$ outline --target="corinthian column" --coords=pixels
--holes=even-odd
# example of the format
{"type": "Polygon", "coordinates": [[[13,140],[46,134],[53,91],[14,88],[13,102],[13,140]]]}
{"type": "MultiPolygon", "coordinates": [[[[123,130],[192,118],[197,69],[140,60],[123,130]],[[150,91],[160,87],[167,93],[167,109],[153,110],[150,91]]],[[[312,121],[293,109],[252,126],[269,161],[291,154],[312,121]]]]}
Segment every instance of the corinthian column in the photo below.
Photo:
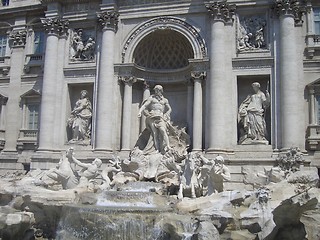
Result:
{"type": "Polygon", "coordinates": [[[98,19],[101,25],[102,29],[102,40],[101,44],[100,51],[99,73],[97,81],[98,86],[97,89],[96,127],[95,140],[95,149],[97,150],[112,151],[113,147],[113,141],[112,143],[113,136],[114,122],[114,118],[116,114],[114,104],[114,97],[115,85],[116,81],[114,79],[114,43],[115,33],[117,29],[118,19],[119,14],[115,11],[107,11],[98,14],[98,19]]]}
{"type": "Polygon", "coordinates": [[[124,83],[124,94],[123,103],[122,124],[122,146],[121,150],[124,151],[130,151],[131,128],[131,118],[132,98],[132,86],[134,82],[136,82],[135,78],[131,76],[122,76],[118,78],[120,79],[119,80],[124,83]]]}
{"type": "Polygon", "coordinates": [[[194,83],[194,87],[193,108],[193,151],[202,151],[202,97],[203,99],[202,92],[202,82],[205,78],[206,76],[206,72],[201,72],[193,71],[195,72],[191,72],[191,79],[192,79],[194,83]]]}
{"type": "Polygon", "coordinates": [[[231,137],[226,134],[226,130],[228,127],[228,121],[222,116],[231,115],[226,111],[232,111],[229,104],[231,97],[227,94],[229,86],[228,86],[226,78],[226,61],[231,61],[231,59],[226,59],[225,51],[228,51],[225,40],[229,36],[226,36],[226,24],[232,23],[232,17],[234,13],[234,7],[224,2],[214,2],[206,5],[211,17],[211,33],[210,68],[210,78],[208,81],[208,92],[207,97],[209,98],[207,101],[208,105],[208,129],[206,132],[207,151],[218,151],[225,150],[230,145],[231,137]]]}
{"type": "Polygon", "coordinates": [[[21,81],[21,77],[23,69],[24,59],[24,52],[26,40],[26,36],[27,32],[24,30],[20,31],[13,31],[10,35],[10,39],[12,48],[11,61],[10,81],[9,86],[9,96],[7,104],[7,116],[5,137],[6,141],[5,144],[4,151],[16,151],[18,135],[21,124],[19,121],[20,117],[20,112],[19,105],[20,97],[18,93],[20,90],[21,81]]]}
{"type": "Polygon", "coordinates": [[[66,20],[62,20],[59,18],[45,18],[41,20],[47,33],[46,48],[44,66],[44,70],[42,88],[41,109],[40,120],[39,143],[39,150],[42,151],[52,150],[54,147],[55,115],[56,92],[57,72],[58,61],[62,61],[62,59],[58,59],[58,47],[59,35],[63,34],[67,31],[69,22],[66,20]]]}
{"type": "Polygon", "coordinates": [[[303,66],[297,49],[299,49],[298,38],[296,34],[295,24],[300,23],[302,14],[304,13],[304,8],[300,5],[298,0],[276,0],[275,9],[280,18],[280,86],[281,120],[281,125],[282,147],[284,149],[297,146],[302,149],[304,149],[305,135],[304,122],[301,118],[301,115],[304,111],[303,98],[304,100],[304,91],[303,80],[301,79],[303,66]]]}

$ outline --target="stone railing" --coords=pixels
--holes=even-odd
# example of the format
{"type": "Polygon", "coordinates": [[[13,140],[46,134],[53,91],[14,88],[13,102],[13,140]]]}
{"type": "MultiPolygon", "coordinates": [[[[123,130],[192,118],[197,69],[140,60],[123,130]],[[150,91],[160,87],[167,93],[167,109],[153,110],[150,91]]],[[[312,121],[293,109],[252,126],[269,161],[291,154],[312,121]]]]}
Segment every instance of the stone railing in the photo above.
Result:
{"type": "Polygon", "coordinates": [[[320,44],[320,35],[313,35],[313,39],[315,44],[320,44]]]}
{"type": "Polygon", "coordinates": [[[38,130],[20,129],[22,130],[20,130],[19,139],[21,139],[36,140],[37,140],[38,132],[38,130]]]}
{"type": "Polygon", "coordinates": [[[308,148],[311,150],[319,150],[320,146],[320,125],[309,125],[307,131],[307,140],[308,148]]]}
{"type": "Polygon", "coordinates": [[[119,0],[119,5],[121,6],[125,6],[140,5],[153,4],[157,3],[180,2],[191,2],[191,0],[119,0]]]}

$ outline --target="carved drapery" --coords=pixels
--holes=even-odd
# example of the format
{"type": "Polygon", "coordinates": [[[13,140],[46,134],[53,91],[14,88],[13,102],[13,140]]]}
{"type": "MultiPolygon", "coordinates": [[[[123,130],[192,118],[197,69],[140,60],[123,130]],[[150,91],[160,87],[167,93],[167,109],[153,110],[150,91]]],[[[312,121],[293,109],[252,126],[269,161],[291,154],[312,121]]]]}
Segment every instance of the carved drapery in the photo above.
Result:
{"type": "Polygon", "coordinates": [[[228,4],[227,1],[214,1],[216,2],[208,3],[206,4],[206,8],[207,8],[212,18],[217,21],[222,21],[226,23],[229,23],[233,21],[233,17],[235,12],[235,5],[231,4],[228,4]]]}
{"type": "Polygon", "coordinates": [[[68,31],[69,27],[69,22],[70,21],[61,19],[61,18],[56,17],[54,18],[41,18],[41,21],[45,29],[46,33],[50,34],[54,34],[62,36],[66,35],[68,31]]]}
{"type": "Polygon", "coordinates": [[[13,47],[21,47],[25,46],[26,42],[26,40],[27,32],[24,30],[20,30],[22,31],[15,31],[11,32],[10,36],[9,37],[10,42],[11,40],[12,46],[13,47]]]}
{"type": "Polygon", "coordinates": [[[117,11],[113,10],[112,11],[108,11],[102,12],[97,14],[98,20],[98,21],[103,29],[110,29],[114,31],[118,31],[117,30],[119,18],[119,14],[117,11]]]}
{"type": "Polygon", "coordinates": [[[306,13],[307,9],[305,3],[305,2],[298,0],[275,0],[275,2],[273,8],[275,11],[277,15],[293,15],[296,23],[301,23],[302,19],[302,16],[306,13]]]}

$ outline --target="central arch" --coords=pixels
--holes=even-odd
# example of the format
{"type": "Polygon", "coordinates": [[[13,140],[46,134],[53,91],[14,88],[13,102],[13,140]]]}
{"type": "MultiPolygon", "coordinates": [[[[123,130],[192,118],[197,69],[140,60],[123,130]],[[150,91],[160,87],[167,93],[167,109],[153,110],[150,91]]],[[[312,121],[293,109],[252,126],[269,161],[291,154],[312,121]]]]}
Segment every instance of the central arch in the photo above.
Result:
{"type": "Polygon", "coordinates": [[[194,54],[194,59],[203,59],[207,57],[207,48],[204,40],[201,36],[199,32],[196,28],[185,21],[179,18],[171,17],[159,17],[150,20],[138,26],[130,35],[127,39],[123,46],[122,51],[122,63],[133,63],[133,55],[136,48],[139,43],[147,36],[153,32],[160,30],[171,30],[181,34],[187,39],[192,48],[194,54]]]}

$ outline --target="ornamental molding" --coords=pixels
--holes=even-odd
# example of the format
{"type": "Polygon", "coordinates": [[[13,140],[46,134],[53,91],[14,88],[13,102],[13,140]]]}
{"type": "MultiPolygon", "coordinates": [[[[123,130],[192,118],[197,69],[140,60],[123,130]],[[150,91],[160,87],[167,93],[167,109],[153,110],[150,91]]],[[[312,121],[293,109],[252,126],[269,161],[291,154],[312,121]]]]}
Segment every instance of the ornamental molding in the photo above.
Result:
{"type": "Polygon", "coordinates": [[[157,30],[163,30],[165,29],[174,30],[180,33],[186,37],[190,42],[193,47],[194,57],[200,59],[207,57],[207,48],[204,40],[197,29],[185,21],[181,19],[173,17],[159,17],[150,20],[144,23],[134,30],[132,34],[128,38],[124,45],[122,52],[122,63],[124,63],[130,59],[128,55],[128,49],[132,47],[132,53],[137,45],[143,38],[148,33],[157,30]],[[135,41],[135,47],[133,45],[135,41]]]}
{"type": "Polygon", "coordinates": [[[62,36],[67,35],[69,27],[69,22],[68,20],[64,20],[60,18],[56,17],[52,17],[54,18],[41,18],[41,21],[44,27],[47,34],[54,34],[62,36]]]}
{"type": "Polygon", "coordinates": [[[115,31],[117,31],[119,19],[119,14],[117,11],[113,10],[109,11],[106,11],[98,13],[97,12],[98,21],[100,25],[103,29],[107,29],[115,31]]]}
{"type": "Polygon", "coordinates": [[[125,85],[129,85],[130,87],[133,83],[137,82],[137,78],[133,76],[119,76],[118,78],[119,82],[121,82],[125,84],[125,85]]]}
{"type": "Polygon", "coordinates": [[[191,79],[194,80],[205,80],[206,76],[206,71],[192,71],[191,74],[191,79]]]}
{"type": "Polygon", "coordinates": [[[285,15],[291,15],[294,17],[296,24],[302,23],[302,16],[307,12],[307,8],[308,8],[305,0],[275,0],[275,2],[273,8],[275,12],[278,16],[285,15]]]}
{"type": "Polygon", "coordinates": [[[213,20],[218,21],[222,21],[225,23],[232,23],[235,12],[236,6],[235,4],[228,4],[226,0],[222,1],[216,1],[208,3],[205,4],[205,5],[211,16],[213,20]]]}
{"type": "Polygon", "coordinates": [[[9,40],[11,41],[12,47],[21,47],[25,46],[26,42],[27,32],[26,30],[20,30],[18,31],[12,31],[9,36],[9,40]]]}

